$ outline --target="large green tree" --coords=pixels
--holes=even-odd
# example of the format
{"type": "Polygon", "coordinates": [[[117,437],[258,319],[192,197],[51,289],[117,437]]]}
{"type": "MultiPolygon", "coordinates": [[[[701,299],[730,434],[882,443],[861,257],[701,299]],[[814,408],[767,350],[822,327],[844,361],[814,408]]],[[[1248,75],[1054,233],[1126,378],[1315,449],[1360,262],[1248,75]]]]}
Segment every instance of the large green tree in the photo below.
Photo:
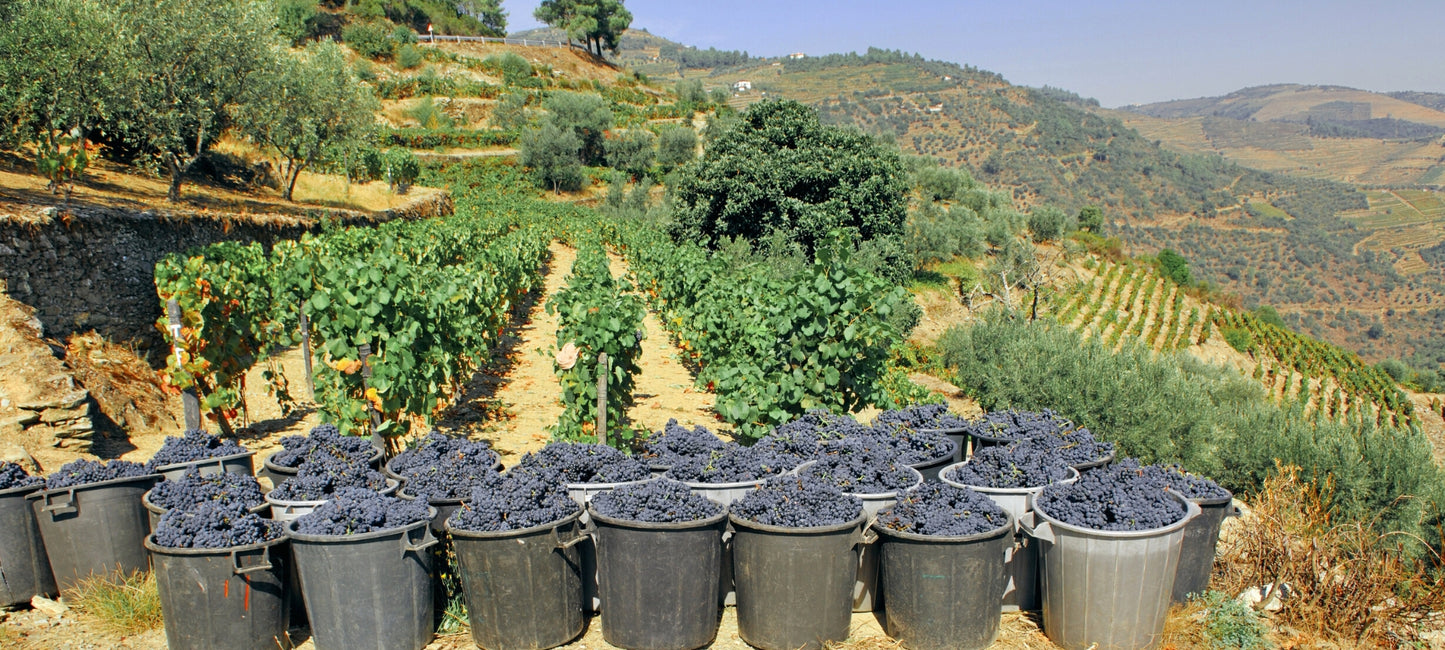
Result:
{"type": "Polygon", "coordinates": [[[569,92],[559,92],[548,97],[543,105],[548,112],[548,121],[560,129],[572,131],[580,141],[579,161],[584,164],[595,165],[604,163],[604,134],[613,125],[613,115],[605,99],[599,95],[569,92]]]}
{"type": "Polygon", "coordinates": [[[274,65],[279,53],[275,11],[267,4],[252,0],[122,0],[118,3],[118,33],[133,73],[127,81],[127,114],[120,123],[128,139],[157,157],[170,177],[168,199],[179,201],[183,176],[230,124],[229,118],[238,111],[265,69],[274,65]]]}
{"type": "Polygon", "coordinates": [[[535,19],[566,32],[570,39],[582,42],[589,51],[601,56],[604,49],[616,53],[620,44],[621,36],[631,24],[632,15],[624,6],[622,0],[544,0],[534,13],[535,19]]]}
{"type": "Polygon", "coordinates": [[[474,17],[481,25],[485,36],[506,37],[508,13],[501,6],[500,0],[459,0],[456,7],[460,12],[474,17]]]}
{"type": "Polygon", "coordinates": [[[535,182],[541,187],[551,189],[556,192],[578,190],[586,180],[579,160],[581,142],[573,131],[559,128],[550,121],[537,128],[524,131],[519,143],[520,162],[531,170],[535,182]]]}
{"type": "Polygon", "coordinates": [[[340,46],[330,42],[312,43],[301,53],[280,57],[274,67],[265,71],[251,87],[250,95],[237,111],[237,124],[247,136],[277,157],[282,177],[284,199],[291,200],[299,173],[317,161],[328,147],[341,146],[363,137],[374,121],[379,104],[368,88],[357,81],[340,46]]]}
{"type": "Polygon", "coordinates": [[[908,179],[897,151],[856,130],[822,125],[815,110],[791,100],[763,102],[752,106],[738,121],[710,142],[699,159],[681,168],[674,193],[676,212],[671,234],[677,239],[716,246],[724,237],[757,241],[781,232],[811,252],[834,231],[843,231],[860,242],[900,238],[907,220],[908,179]]]}
{"type": "Polygon", "coordinates": [[[126,90],[126,59],[119,50],[115,24],[120,18],[114,4],[97,0],[20,0],[0,6],[0,95],[0,143],[38,142],[45,148],[58,135],[78,128],[86,136],[124,104],[121,94],[126,90]]]}

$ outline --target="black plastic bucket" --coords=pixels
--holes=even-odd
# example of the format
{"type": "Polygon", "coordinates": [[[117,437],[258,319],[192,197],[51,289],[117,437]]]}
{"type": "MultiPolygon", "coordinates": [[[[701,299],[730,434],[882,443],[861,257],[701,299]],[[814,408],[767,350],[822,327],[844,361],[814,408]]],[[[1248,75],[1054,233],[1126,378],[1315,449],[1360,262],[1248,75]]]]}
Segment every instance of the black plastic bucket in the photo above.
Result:
{"type": "Polygon", "coordinates": [[[802,528],[789,528],[762,524],[732,516],[730,521],[734,529],[732,544],[739,635],[748,644],[764,650],[817,650],[829,641],[842,641],[849,636],[855,582],[868,514],[862,512],[855,521],[829,526],[802,528]]]}
{"type": "MultiPolygon", "coordinates": [[[[144,494],[142,498],[142,505],[146,509],[151,533],[154,533],[161,517],[163,517],[167,510],[155,504],[150,500],[153,489],[144,494]]],[[[263,503],[246,510],[250,513],[256,514],[263,518],[270,519],[271,503],[263,503]]]]}
{"type": "Polygon", "coordinates": [[[438,543],[425,520],[404,527],[356,535],[338,536],[309,535],[297,532],[294,520],[287,527],[315,647],[319,650],[349,650],[365,648],[380,650],[421,650],[434,636],[434,592],[431,580],[432,554],[425,550],[438,543]]]}
{"type": "MultiPolygon", "coordinates": [[[[927,434],[932,433],[943,435],[955,443],[955,450],[951,457],[953,462],[961,462],[967,458],[967,447],[969,440],[969,436],[965,427],[958,427],[956,428],[922,428],[918,429],[919,433],[927,434]]],[[[936,480],[936,476],[930,478],[936,480]]]]}
{"type": "Polygon", "coordinates": [[[1172,603],[1182,603],[1187,601],[1190,595],[1198,595],[1207,590],[1212,573],[1217,543],[1223,519],[1231,512],[1232,495],[1212,500],[1198,499],[1191,500],[1201,508],[1200,514],[1189,521],[1185,528],[1172,595],[1172,603]]]}
{"type": "Polygon", "coordinates": [[[520,530],[496,532],[459,530],[447,525],[458,560],[472,636],[478,647],[497,649],[530,648],[550,648],[564,644],[580,635],[584,628],[581,558],[577,545],[589,537],[582,531],[579,512],[559,521],[520,530]]]}
{"type": "Polygon", "coordinates": [[[937,481],[939,473],[942,469],[955,463],[954,459],[957,454],[957,446],[953,452],[935,459],[912,464],[908,465],[912,468],[919,471],[925,481],[937,481]]]}
{"type": "Polygon", "coordinates": [[[36,492],[39,486],[34,485],[0,491],[0,608],[29,603],[34,595],[53,597],[58,592],[33,509],[26,501],[27,495],[36,492]]]}
{"type": "Polygon", "coordinates": [[[609,644],[630,650],[692,650],[709,644],[715,636],[720,617],[719,589],[723,531],[727,520],[726,508],[708,519],[678,523],[636,522],[605,517],[589,507],[589,515],[596,528],[598,577],[603,637],[609,644]]]}
{"type": "Polygon", "coordinates": [[[872,529],[879,537],[882,594],[887,602],[886,633],[911,650],[980,649],[990,646],[997,637],[1001,616],[1001,605],[1008,579],[1005,569],[1005,551],[1013,544],[1015,524],[1011,514],[1007,523],[993,531],[967,536],[951,537],[929,536],[890,530],[874,522],[872,529]]]}
{"type": "Polygon", "coordinates": [[[91,576],[142,571],[148,569],[148,556],[143,543],[150,532],[148,516],[141,498],[162,477],[154,474],[111,480],[27,494],[44,543],[54,577],[61,590],[68,590],[81,580],[91,576]]]}
{"type": "Polygon", "coordinates": [[[287,631],[290,611],[286,578],[287,538],[283,537],[269,542],[221,549],[168,548],[156,545],[153,538],[145,539],[145,547],[151,554],[164,617],[167,647],[173,650],[224,648],[263,650],[292,647],[287,631]]]}
{"type": "Polygon", "coordinates": [[[253,462],[255,451],[247,451],[242,453],[162,466],[155,468],[155,472],[164,476],[165,480],[175,481],[181,479],[191,468],[199,468],[201,476],[208,476],[224,472],[251,476],[255,474],[253,462]]]}
{"type": "MultiPolygon", "coordinates": [[[[297,475],[299,469],[295,467],[288,467],[276,464],[271,460],[275,455],[282,452],[279,450],[270,454],[264,458],[262,470],[258,473],[258,477],[268,478],[272,484],[272,489],[279,487],[284,482],[297,475]]],[[[380,468],[384,450],[380,448],[374,448],[368,464],[373,468],[380,468]]]]}

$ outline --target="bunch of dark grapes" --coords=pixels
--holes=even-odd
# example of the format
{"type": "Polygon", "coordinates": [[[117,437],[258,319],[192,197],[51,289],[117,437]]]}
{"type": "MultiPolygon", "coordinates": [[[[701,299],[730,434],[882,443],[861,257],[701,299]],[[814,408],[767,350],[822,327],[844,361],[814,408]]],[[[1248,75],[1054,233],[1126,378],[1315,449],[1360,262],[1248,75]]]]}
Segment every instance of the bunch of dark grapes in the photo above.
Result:
{"type": "Polygon", "coordinates": [[[364,464],[369,462],[375,452],[371,442],[365,438],[350,436],[342,436],[335,425],[324,424],[314,428],[305,436],[289,436],[281,438],[280,442],[284,449],[272,456],[271,462],[282,467],[298,468],[312,456],[327,456],[355,463],[364,464]]]}
{"type": "Polygon", "coordinates": [[[1049,516],[1072,525],[1097,530],[1120,531],[1136,531],[1157,529],[1179,522],[1186,514],[1185,504],[1171,495],[1158,483],[1126,467],[1110,466],[1085,472],[1075,483],[1054,485],[1044,489],[1035,501],[1034,508],[1049,516]]]}
{"type": "Polygon", "coordinates": [[[233,504],[217,502],[205,502],[186,509],[170,509],[158,522],[155,533],[155,544],[170,548],[227,548],[261,543],[279,538],[285,533],[281,523],[249,513],[233,504]]]}
{"type": "Polygon", "coordinates": [[[341,459],[321,453],[312,457],[302,464],[296,476],[286,481],[268,494],[271,499],[285,501],[317,501],[329,499],[343,488],[360,488],[378,491],[386,488],[387,484],[385,476],[368,465],[341,459]]]}
{"type": "Polygon", "coordinates": [[[949,412],[947,405],[937,404],[922,404],[902,409],[884,411],[875,418],[873,423],[875,427],[881,424],[903,426],[913,429],[936,430],[958,430],[968,427],[968,421],[949,412]]]}
{"type": "Polygon", "coordinates": [[[1067,465],[1076,466],[1098,462],[1110,457],[1114,450],[1114,444],[1107,442],[1097,441],[1086,427],[1070,430],[1062,430],[1055,433],[1021,439],[1007,444],[1012,447],[1027,449],[1032,453],[1057,457],[1067,465]]]}
{"type": "Polygon", "coordinates": [[[861,438],[850,438],[831,442],[821,446],[816,462],[802,471],[815,476],[850,494],[883,494],[906,490],[917,484],[919,477],[917,472],[897,460],[891,449],[872,440],[861,438]]]}
{"type": "Polygon", "coordinates": [[[890,450],[900,462],[910,465],[916,465],[951,457],[957,449],[956,443],[945,435],[934,431],[917,430],[894,424],[876,424],[861,431],[850,434],[849,438],[867,440],[890,450]]]}
{"type": "Polygon", "coordinates": [[[234,505],[244,511],[264,504],[265,500],[259,483],[253,476],[225,472],[203,476],[197,468],[191,468],[180,480],[159,482],[150,492],[150,503],[166,510],[186,509],[199,504],[214,502],[227,505],[234,505]]]}
{"type": "Polygon", "coordinates": [[[343,488],[335,493],[332,499],[296,520],[297,531],[304,534],[335,536],[353,535],[405,527],[431,518],[428,503],[418,500],[405,500],[394,497],[384,496],[369,490],[354,488],[343,488]]]}
{"type": "Polygon", "coordinates": [[[1142,465],[1137,459],[1127,458],[1116,463],[1117,470],[1134,472],[1144,479],[1151,481],[1162,488],[1172,489],[1191,500],[1214,500],[1230,498],[1232,494],[1227,490],[1208,478],[1186,472],[1178,465],[1142,465]]]}
{"type": "Polygon", "coordinates": [[[757,489],[750,491],[731,506],[731,512],[740,518],[761,524],[791,528],[803,528],[827,526],[850,522],[858,519],[862,511],[862,501],[858,497],[846,494],[831,484],[812,476],[785,475],[772,478],[757,489]]]}
{"type": "Polygon", "coordinates": [[[672,523],[702,520],[720,513],[723,509],[722,505],[692,492],[687,485],[667,478],[660,478],[624,486],[596,495],[591,502],[592,507],[603,516],[624,520],[657,523],[672,523]]]}
{"type": "Polygon", "coordinates": [[[577,484],[596,483],[617,483],[644,480],[652,476],[648,465],[609,446],[584,443],[553,442],[537,452],[525,454],[518,466],[536,469],[549,469],[559,472],[568,483],[577,484]]]}
{"type": "Polygon", "coordinates": [[[150,474],[145,465],[124,460],[113,460],[108,463],[83,459],[78,459],[63,466],[45,478],[46,488],[50,490],[117,479],[144,476],[150,474]]]}
{"type": "Polygon", "coordinates": [[[160,467],[246,453],[248,450],[233,441],[224,440],[217,436],[209,434],[203,430],[187,430],[182,437],[167,436],[160,450],[152,458],[146,465],[150,470],[160,467]]]}
{"type": "Polygon", "coordinates": [[[669,478],[692,483],[733,483],[757,480],[786,471],[794,466],[787,458],[777,455],[770,449],[756,446],[744,447],[734,443],[728,443],[723,447],[705,455],[680,460],[673,464],[667,474],[669,478]]]}
{"type": "Polygon", "coordinates": [[[790,470],[805,462],[814,458],[818,453],[819,440],[813,429],[808,427],[789,427],[789,424],[774,429],[772,433],[758,440],[753,447],[774,455],[785,468],[790,470]]]}
{"type": "Polygon", "coordinates": [[[404,490],[408,495],[431,500],[461,499],[471,494],[475,487],[496,485],[502,479],[496,468],[497,456],[487,442],[448,437],[434,431],[413,448],[399,454],[389,464],[390,470],[406,479],[404,490]]]}
{"type": "Polygon", "coordinates": [[[930,482],[901,496],[896,503],[878,514],[878,523],[891,530],[931,536],[958,537],[993,531],[1009,522],[1006,513],[989,498],[970,489],[930,482]]]}
{"type": "Polygon", "coordinates": [[[663,466],[672,466],[688,459],[705,456],[724,447],[723,441],[710,430],[700,425],[690,429],[681,425],[674,419],[669,419],[661,432],[654,433],[648,440],[642,457],[649,462],[663,466]]]}
{"type": "Polygon", "coordinates": [[[1005,489],[1042,487],[1070,477],[1070,465],[1046,448],[1043,453],[1030,446],[1007,445],[982,448],[975,452],[968,462],[952,469],[945,478],[963,484],[980,487],[1005,489]]]}
{"type": "Polygon", "coordinates": [[[824,409],[812,409],[797,419],[775,428],[773,435],[791,438],[800,434],[808,434],[814,439],[820,441],[837,440],[858,435],[869,435],[868,427],[859,423],[851,416],[834,414],[824,409]]]}
{"type": "Polygon", "coordinates": [[[0,490],[7,490],[25,487],[37,486],[45,481],[42,477],[29,475],[21,465],[9,462],[0,462],[0,490]]]}
{"type": "Polygon", "coordinates": [[[1077,428],[1073,422],[1048,409],[1037,412],[1008,410],[988,413],[977,419],[967,422],[966,432],[973,436],[986,440],[1009,441],[1044,435],[1054,435],[1062,431],[1070,431],[1077,428]]]}
{"type": "Polygon", "coordinates": [[[473,531],[502,531],[523,529],[558,521],[581,511],[579,505],[568,496],[565,479],[555,471],[516,468],[496,485],[474,488],[462,507],[453,514],[449,521],[454,528],[473,531]]]}

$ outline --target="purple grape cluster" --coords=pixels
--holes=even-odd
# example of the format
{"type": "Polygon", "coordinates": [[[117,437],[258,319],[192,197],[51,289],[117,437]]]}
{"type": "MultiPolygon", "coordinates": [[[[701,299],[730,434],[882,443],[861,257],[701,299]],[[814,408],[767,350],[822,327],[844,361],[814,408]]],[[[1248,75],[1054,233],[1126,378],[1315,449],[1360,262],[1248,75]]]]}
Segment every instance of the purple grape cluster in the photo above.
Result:
{"type": "Polygon", "coordinates": [[[959,430],[968,428],[968,421],[949,412],[947,406],[942,404],[922,404],[906,408],[886,411],[879,414],[874,420],[873,425],[893,425],[907,427],[913,429],[942,430],[959,430]]]}
{"type": "Polygon", "coordinates": [[[481,486],[494,486],[502,480],[496,468],[498,456],[486,441],[473,441],[445,436],[433,431],[416,446],[397,455],[389,464],[391,470],[405,479],[404,491],[409,495],[430,500],[462,499],[471,494],[474,488],[481,486]]]}
{"type": "Polygon", "coordinates": [[[315,454],[302,464],[296,476],[286,481],[269,493],[270,499],[286,501],[317,501],[329,499],[343,488],[363,488],[378,492],[387,486],[386,477],[366,464],[339,458],[325,454],[315,454]]]}
{"type": "Polygon", "coordinates": [[[497,485],[473,488],[470,497],[448,520],[453,528],[472,531],[502,531],[523,529],[558,521],[579,512],[581,507],[568,496],[565,479],[555,471],[518,468],[510,472],[497,485]]]}
{"type": "Polygon", "coordinates": [[[242,510],[248,510],[266,503],[259,482],[252,476],[226,472],[203,476],[197,468],[191,468],[180,480],[159,482],[150,492],[150,503],[167,510],[187,509],[200,504],[215,503],[234,505],[242,510]]]}
{"type": "Polygon", "coordinates": [[[418,500],[407,500],[381,495],[373,491],[356,488],[344,488],[333,494],[333,498],[296,520],[297,532],[312,535],[340,536],[361,534],[404,527],[431,518],[428,503],[418,500]]]}
{"type": "Polygon", "coordinates": [[[814,458],[818,452],[819,439],[813,429],[808,427],[793,426],[789,423],[777,428],[770,434],[758,440],[752,447],[765,450],[776,456],[786,469],[790,470],[805,462],[814,458]]]}
{"type": "Polygon", "coordinates": [[[1053,453],[1041,453],[1029,446],[1006,445],[981,448],[975,452],[968,462],[950,470],[945,478],[967,485],[988,488],[1008,489],[1041,487],[1070,477],[1070,465],[1053,453]]]}
{"type": "Polygon", "coordinates": [[[369,440],[361,437],[343,436],[335,425],[323,424],[314,428],[305,436],[289,436],[281,438],[279,442],[285,448],[271,457],[271,462],[282,467],[297,468],[314,456],[324,456],[361,464],[368,463],[375,453],[374,448],[369,440]]]}
{"type": "Polygon", "coordinates": [[[78,459],[63,466],[45,478],[46,489],[50,490],[117,479],[144,476],[151,473],[145,465],[123,460],[113,460],[107,463],[82,459],[78,459]]]}
{"type": "Polygon", "coordinates": [[[208,459],[247,453],[248,450],[233,441],[222,439],[203,430],[186,430],[181,437],[167,436],[162,446],[146,465],[150,469],[184,463],[188,463],[208,459]]]}
{"type": "Polygon", "coordinates": [[[900,462],[909,465],[918,465],[950,457],[955,453],[957,447],[956,443],[945,435],[934,431],[918,430],[895,424],[876,424],[871,427],[849,435],[849,439],[869,440],[873,444],[880,445],[890,450],[900,462]]]}
{"type": "Polygon", "coordinates": [[[687,485],[667,478],[660,478],[644,482],[623,486],[594,496],[591,503],[596,512],[607,517],[631,521],[658,523],[675,523],[702,520],[719,514],[723,509],[722,505],[692,492],[687,485]]]}
{"type": "Polygon", "coordinates": [[[690,429],[679,424],[676,419],[669,419],[661,432],[654,433],[648,440],[644,452],[641,457],[649,462],[664,466],[672,466],[688,459],[704,456],[723,448],[724,442],[710,430],[700,425],[690,429]]]}
{"type": "Polygon", "coordinates": [[[37,486],[44,482],[44,478],[37,476],[30,476],[23,467],[16,463],[6,462],[0,462],[0,490],[7,490],[25,487],[37,486]]]}
{"type": "Polygon", "coordinates": [[[786,471],[797,464],[765,447],[743,447],[733,442],[707,454],[678,460],[667,473],[668,478],[693,483],[733,483],[757,480],[786,471]]]}
{"type": "Polygon", "coordinates": [[[827,526],[850,522],[858,519],[862,511],[862,501],[858,497],[846,494],[831,484],[812,476],[785,475],[772,478],[757,489],[750,491],[741,499],[733,503],[730,511],[740,518],[761,524],[791,528],[805,528],[827,526]]]}
{"type": "Polygon", "coordinates": [[[991,412],[967,423],[966,432],[971,435],[985,440],[1010,441],[1043,435],[1054,435],[1061,431],[1071,431],[1077,427],[1073,422],[1048,409],[1037,412],[1008,410],[991,412]]]}
{"type": "Polygon", "coordinates": [[[1068,465],[1077,466],[1098,462],[1110,458],[1114,451],[1114,444],[1096,440],[1090,431],[1084,427],[1071,430],[1061,430],[1055,433],[1020,439],[1008,444],[1013,447],[1025,448],[1036,454],[1050,455],[1058,458],[1068,465]]]}
{"type": "Polygon", "coordinates": [[[284,528],[279,522],[262,518],[230,504],[218,502],[204,502],[186,509],[169,510],[158,522],[154,537],[156,545],[171,548],[228,548],[260,543],[276,539],[284,535],[284,528]]]}
{"type": "Polygon", "coordinates": [[[1008,517],[1002,509],[989,498],[970,489],[929,482],[901,496],[895,504],[880,512],[878,516],[879,524],[891,530],[929,536],[958,537],[994,531],[1008,523],[1008,517]]]}
{"type": "Polygon", "coordinates": [[[847,438],[822,445],[815,464],[803,469],[803,473],[813,475],[850,494],[883,494],[905,490],[914,486],[918,480],[918,474],[906,465],[898,461],[890,448],[870,439],[847,438]]]}
{"type": "Polygon", "coordinates": [[[1157,529],[1179,522],[1186,514],[1184,503],[1173,497],[1156,481],[1143,476],[1137,471],[1124,467],[1110,466],[1085,472],[1075,483],[1054,485],[1044,489],[1035,501],[1035,509],[1068,524],[1096,530],[1123,531],[1136,531],[1157,529]]]}
{"type": "Polygon", "coordinates": [[[1214,500],[1230,498],[1233,494],[1208,478],[1186,472],[1178,465],[1142,465],[1137,459],[1127,458],[1116,463],[1114,467],[1120,470],[1133,472],[1163,488],[1172,489],[1190,500],[1214,500]]]}
{"type": "Polygon", "coordinates": [[[615,483],[644,480],[651,477],[651,471],[646,463],[625,455],[610,446],[585,443],[552,442],[538,452],[525,454],[518,466],[536,469],[549,469],[559,472],[568,483],[577,484],[596,483],[615,483]]]}

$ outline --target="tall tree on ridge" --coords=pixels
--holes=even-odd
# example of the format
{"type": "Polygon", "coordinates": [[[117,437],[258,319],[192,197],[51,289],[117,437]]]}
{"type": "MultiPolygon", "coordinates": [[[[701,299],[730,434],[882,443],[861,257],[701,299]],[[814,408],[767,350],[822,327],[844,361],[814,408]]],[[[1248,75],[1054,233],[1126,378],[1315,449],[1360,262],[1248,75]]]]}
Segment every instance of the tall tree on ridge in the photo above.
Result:
{"type": "Polygon", "coordinates": [[[620,0],[544,0],[534,13],[536,19],[566,32],[569,39],[581,41],[589,51],[600,57],[604,48],[614,53],[619,49],[621,34],[628,29],[633,17],[620,0]]]}

